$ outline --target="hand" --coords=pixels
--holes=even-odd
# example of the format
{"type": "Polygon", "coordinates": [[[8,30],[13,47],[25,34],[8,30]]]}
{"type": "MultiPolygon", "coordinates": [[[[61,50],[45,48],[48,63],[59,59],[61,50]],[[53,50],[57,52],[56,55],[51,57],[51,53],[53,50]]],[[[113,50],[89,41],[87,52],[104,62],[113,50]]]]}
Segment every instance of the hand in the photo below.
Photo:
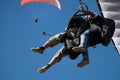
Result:
{"type": "Polygon", "coordinates": [[[80,6],[79,9],[81,12],[84,10],[82,6],[80,6]]]}

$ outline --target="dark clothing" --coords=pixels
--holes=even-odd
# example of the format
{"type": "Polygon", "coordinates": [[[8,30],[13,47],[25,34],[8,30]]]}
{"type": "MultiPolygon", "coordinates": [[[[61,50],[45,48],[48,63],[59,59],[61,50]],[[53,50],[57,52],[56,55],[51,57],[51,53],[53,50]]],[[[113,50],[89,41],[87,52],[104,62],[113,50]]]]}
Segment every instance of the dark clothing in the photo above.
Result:
{"type": "Polygon", "coordinates": [[[89,41],[90,45],[94,45],[100,43],[101,43],[105,46],[107,46],[109,44],[112,37],[114,33],[115,29],[115,23],[112,19],[104,18],[100,16],[97,16],[97,17],[91,20],[91,25],[90,23],[91,27],[90,30],[91,28],[90,32],[89,41]]]}
{"type": "Polygon", "coordinates": [[[75,28],[75,27],[79,28],[81,24],[85,22],[85,21],[82,17],[78,16],[75,16],[71,18],[68,23],[67,30],[69,30],[71,28],[75,28]]]}

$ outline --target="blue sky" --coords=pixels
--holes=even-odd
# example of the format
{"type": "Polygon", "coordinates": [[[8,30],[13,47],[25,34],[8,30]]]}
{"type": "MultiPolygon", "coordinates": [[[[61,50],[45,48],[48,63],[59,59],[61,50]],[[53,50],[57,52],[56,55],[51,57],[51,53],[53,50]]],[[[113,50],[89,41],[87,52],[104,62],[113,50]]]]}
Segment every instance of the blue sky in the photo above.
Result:
{"type": "MultiPolygon", "coordinates": [[[[48,33],[53,34],[53,35],[64,31],[64,30],[67,25],[68,20],[77,10],[79,5],[78,0],[60,0],[60,2],[62,6],[62,10],[60,10],[53,6],[48,4],[42,3],[37,4],[35,3],[22,6],[20,4],[20,0],[0,0],[0,11],[1,9],[0,16],[0,45],[1,43],[0,50],[0,80],[120,80],[120,75],[119,77],[120,71],[120,57],[117,52],[112,43],[113,42],[110,43],[108,47],[105,47],[100,44],[96,46],[98,47],[96,48],[89,48],[89,50],[90,64],[82,68],[79,68],[76,66],[78,62],[82,59],[81,55],[75,60],[71,60],[67,57],[63,58],[63,60],[52,67],[44,73],[42,74],[37,73],[37,69],[47,64],[52,57],[60,48],[63,44],[60,44],[55,47],[46,49],[46,51],[42,55],[35,53],[30,50],[31,47],[36,47],[41,45],[47,40],[51,37],[47,36],[43,36],[40,32],[45,31],[48,33]],[[37,23],[34,22],[34,16],[39,17],[39,22],[37,23]]],[[[89,10],[94,11],[94,12],[99,14],[99,12],[95,2],[95,0],[83,0],[88,4],[89,10]]]]}

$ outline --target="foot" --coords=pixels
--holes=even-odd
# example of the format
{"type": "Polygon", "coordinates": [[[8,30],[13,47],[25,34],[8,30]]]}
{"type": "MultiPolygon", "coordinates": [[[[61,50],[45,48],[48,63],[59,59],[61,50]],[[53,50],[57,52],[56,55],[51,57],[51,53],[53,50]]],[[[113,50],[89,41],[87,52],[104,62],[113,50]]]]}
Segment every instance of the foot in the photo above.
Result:
{"type": "Polygon", "coordinates": [[[43,67],[38,69],[37,71],[40,73],[42,73],[46,71],[46,70],[50,68],[50,65],[48,64],[44,66],[43,67]]]}
{"type": "Polygon", "coordinates": [[[84,59],[79,63],[77,65],[78,67],[82,67],[88,64],[89,64],[89,60],[88,59],[84,59]]]}
{"type": "Polygon", "coordinates": [[[33,52],[37,52],[42,54],[44,51],[44,47],[39,47],[35,48],[31,48],[31,49],[33,52]]]}
{"type": "Polygon", "coordinates": [[[82,47],[74,47],[72,48],[73,52],[82,52],[82,53],[86,52],[86,49],[82,47]]]}

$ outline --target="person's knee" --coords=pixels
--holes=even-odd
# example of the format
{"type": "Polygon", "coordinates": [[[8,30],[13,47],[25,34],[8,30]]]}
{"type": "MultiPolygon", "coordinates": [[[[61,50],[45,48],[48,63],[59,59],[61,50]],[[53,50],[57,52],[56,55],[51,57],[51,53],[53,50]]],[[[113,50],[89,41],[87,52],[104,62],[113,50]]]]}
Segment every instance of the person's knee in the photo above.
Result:
{"type": "Polygon", "coordinates": [[[78,57],[73,56],[69,56],[69,58],[72,60],[74,60],[78,57]]]}

